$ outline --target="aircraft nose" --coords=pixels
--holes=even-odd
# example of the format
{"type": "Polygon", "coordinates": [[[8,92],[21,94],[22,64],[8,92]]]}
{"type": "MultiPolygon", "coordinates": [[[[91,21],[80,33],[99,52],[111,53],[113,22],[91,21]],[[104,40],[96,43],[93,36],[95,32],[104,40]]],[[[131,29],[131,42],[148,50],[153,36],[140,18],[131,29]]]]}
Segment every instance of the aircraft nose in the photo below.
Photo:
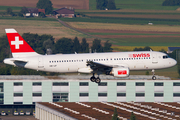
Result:
{"type": "Polygon", "coordinates": [[[174,67],[177,63],[177,61],[173,59],[172,60],[172,64],[174,67]]]}

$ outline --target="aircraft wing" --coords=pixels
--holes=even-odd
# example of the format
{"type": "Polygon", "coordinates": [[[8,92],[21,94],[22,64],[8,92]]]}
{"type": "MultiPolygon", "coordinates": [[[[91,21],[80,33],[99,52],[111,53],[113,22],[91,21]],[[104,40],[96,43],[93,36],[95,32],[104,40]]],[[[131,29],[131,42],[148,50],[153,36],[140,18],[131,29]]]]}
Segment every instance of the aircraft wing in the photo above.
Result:
{"type": "Polygon", "coordinates": [[[88,67],[89,65],[91,69],[95,72],[99,71],[102,72],[107,72],[112,70],[112,68],[121,67],[117,65],[109,65],[96,62],[90,61],[88,61],[87,64],[88,67]]]}

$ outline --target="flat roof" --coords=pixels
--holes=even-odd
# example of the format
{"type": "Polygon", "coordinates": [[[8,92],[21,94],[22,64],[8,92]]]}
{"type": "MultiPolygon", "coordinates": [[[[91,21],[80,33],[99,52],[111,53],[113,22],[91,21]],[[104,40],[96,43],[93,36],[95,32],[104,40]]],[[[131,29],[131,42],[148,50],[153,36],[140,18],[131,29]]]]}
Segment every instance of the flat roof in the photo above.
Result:
{"type": "Polygon", "coordinates": [[[138,120],[150,120],[151,118],[162,119],[166,119],[170,118],[175,119],[180,119],[180,113],[179,115],[180,107],[180,103],[174,102],[175,103],[168,102],[168,103],[148,102],[141,102],[143,103],[137,102],[139,103],[135,102],[65,102],[67,103],[61,102],[54,102],[56,103],[48,102],[38,102],[35,106],[40,105],[53,109],[54,111],[62,113],[79,120],[83,120],[87,119],[91,117],[92,119],[94,118],[100,120],[109,120],[111,119],[113,114],[114,114],[114,109],[117,108],[117,110],[119,118],[123,119],[130,119],[131,114],[133,111],[135,115],[138,120]]]}

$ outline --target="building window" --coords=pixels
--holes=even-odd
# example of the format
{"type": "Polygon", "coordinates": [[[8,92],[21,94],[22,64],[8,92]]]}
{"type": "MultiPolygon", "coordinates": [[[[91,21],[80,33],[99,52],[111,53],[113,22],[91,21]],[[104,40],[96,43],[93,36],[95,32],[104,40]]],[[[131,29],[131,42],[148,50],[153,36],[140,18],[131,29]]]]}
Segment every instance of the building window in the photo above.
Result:
{"type": "Polygon", "coordinates": [[[14,104],[23,104],[23,102],[14,102],[14,104]]]}
{"type": "Polygon", "coordinates": [[[14,82],[14,86],[22,86],[24,84],[21,82],[14,82]]]}
{"type": "Polygon", "coordinates": [[[155,81],[154,86],[164,86],[163,82],[156,82],[155,81]]]}
{"type": "Polygon", "coordinates": [[[69,86],[69,83],[67,82],[53,82],[53,86],[69,86]]]}
{"type": "Polygon", "coordinates": [[[136,86],[145,86],[145,83],[143,82],[136,82],[136,86]]]}
{"type": "Polygon", "coordinates": [[[89,83],[87,82],[81,82],[80,81],[79,86],[89,86],[89,83]]]}
{"type": "Polygon", "coordinates": [[[175,82],[174,81],[173,86],[180,86],[180,82],[175,82]]]}
{"type": "Polygon", "coordinates": [[[14,97],[22,97],[23,95],[23,93],[14,93],[14,97]]]}
{"type": "Polygon", "coordinates": [[[0,93],[0,104],[3,104],[4,102],[4,93],[0,93]]]}
{"type": "Polygon", "coordinates": [[[117,96],[126,96],[126,93],[117,93],[117,96]]]}
{"type": "Polygon", "coordinates": [[[42,93],[32,93],[32,96],[37,97],[41,97],[42,95],[42,93]]]}
{"type": "Polygon", "coordinates": [[[102,83],[98,84],[98,86],[107,86],[107,82],[100,82],[102,83]]]}
{"type": "Polygon", "coordinates": [[[107,95],[107,93],[98,93],[98,96],[101,97],[106,97],[107,95]]]}
{"type": "Polygon", "coordinates": [[[144,97],[145,95],[145,93],[136,93],[136,97],[144,97]]]}
{"type": "Polygon", "coordinates": [[[173,97],[180,97],[180,93],[173,93],[173,97]]]}
{"type": "Polygon", "coordinates": [[[117,86],[126,86],[126,82],[117,82],[117,86]]]}
{"type": "Polygon", "coordinates": [[[4,92],[4,84],[2,83],[0,83],[0,92],[4,92]]]}
{"type": "Polygon", "coordinates": [[[53,102],[68,102],[68,93],[53,93],[53,102]]]}
{"type": "Polygon", "coordinates": [[[163,93],[154,93],[154,96],[157,97],[163,97],[163,93]]]}
{"type": "Polygon", "coordinates": [[[79,96],[84,97],[89,96],[89,93],[79,93],[79,96]]]}
{"type": "Polygon", "coordinates": [[[41,86],[43,84],[40,82],[33,82],[33,86],[41,86]]]}

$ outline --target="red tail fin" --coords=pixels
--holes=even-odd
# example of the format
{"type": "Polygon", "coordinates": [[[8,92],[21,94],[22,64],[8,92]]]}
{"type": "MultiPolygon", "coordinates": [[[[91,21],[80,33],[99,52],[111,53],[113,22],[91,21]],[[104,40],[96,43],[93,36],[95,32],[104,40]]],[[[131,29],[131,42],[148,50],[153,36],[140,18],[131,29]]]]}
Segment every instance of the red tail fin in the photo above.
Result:
{"type": "Polygon", "coordinates": [[[15,29],[5,29],[8,39],[11,50],[12,53],[23,52],[35,52],[28,44],[17,32],[15,29]]]}
{"type": "Polygon", "coordinates": [[[13,55],[13,57],[17,56],[15,57],[31,56],[34,55],[35,52],[37,54],[29,45],[17,32],[15,29],[5,29],[9,43],[11,50],[11,51],[13,55]],[[31,53],[29,54],[26,53],[31,53]]]}

